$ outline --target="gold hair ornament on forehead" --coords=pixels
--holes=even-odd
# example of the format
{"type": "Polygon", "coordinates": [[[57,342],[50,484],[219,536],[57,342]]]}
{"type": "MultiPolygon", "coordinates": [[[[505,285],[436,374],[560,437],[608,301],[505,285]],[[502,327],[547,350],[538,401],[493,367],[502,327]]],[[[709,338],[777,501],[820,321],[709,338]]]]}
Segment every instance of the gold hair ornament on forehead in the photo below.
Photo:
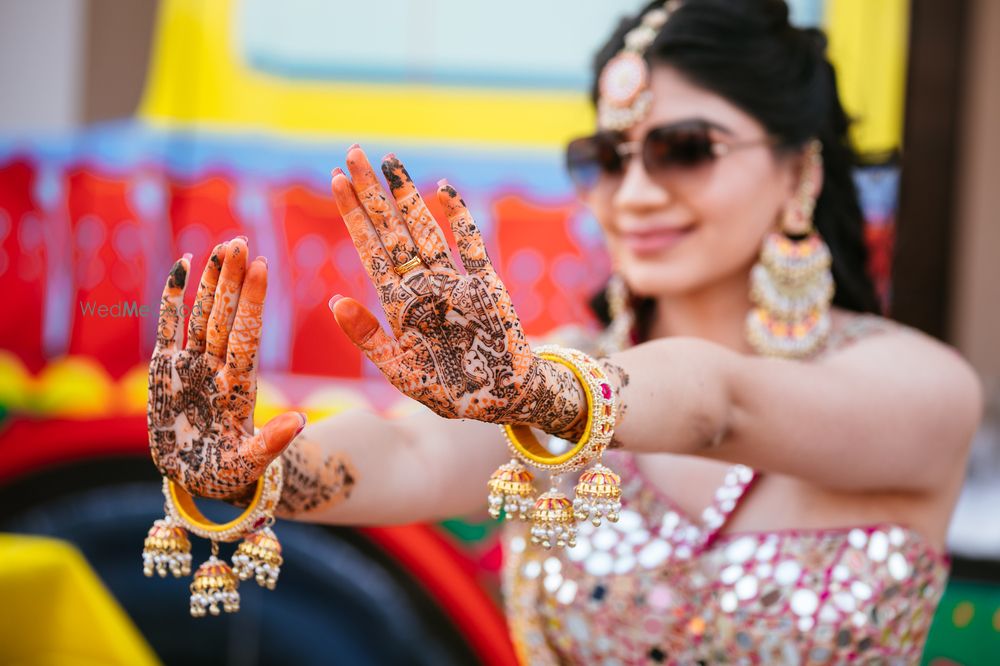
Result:
{"type": "Polygon", "coordinates": [[[681,0],[669,0],[661,7],[650,10],[643,15],[640,24],[625,34],[625,47],[609,61],[601,71],[598,84],[598,127],[604,130],[623,130],[636,124],[649,112],[652,104],[652,93],[649,89],[649,68],[643,56],[671,15],[681,4],[681,0]]]}

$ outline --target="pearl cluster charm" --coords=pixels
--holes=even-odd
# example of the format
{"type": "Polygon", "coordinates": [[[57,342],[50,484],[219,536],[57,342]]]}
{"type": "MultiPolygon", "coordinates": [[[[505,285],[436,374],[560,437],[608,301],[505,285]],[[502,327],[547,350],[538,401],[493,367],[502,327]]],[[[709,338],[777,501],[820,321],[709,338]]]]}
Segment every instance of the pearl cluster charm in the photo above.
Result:
{"type": "Polygon", "coordinates": [[[535,503],[532,513],[531,541],[548,549],[554,546],[561,547],[572,547],[576,545],[577,526],[573,504],[560,492],[555,487],[539,497],[535,503]]]}
{"type": "Polygon", "coordinates": [[[199,567],[190,586],[191,595],[190,606],[190,612],[193,617],[203,617],[208,613],[217,617],[220,613],[219,604],[226,613],[238,612],[240,603],[240,597],[237,590],[238,580],[236,575],[227,563],[219,560],[214,553],[209,559],[199,567]]]}
{"type": "Polygon", "coordinates": [[[533,507],[535,490],[533,484],[533,475],[522,464],[515,460],[511,460],[493,473],[488,483],[489,491],[488,499],[490,515],[495,519],[499,517],[502,509],[507,520],[512,520],[515,516],[524,521],[528,518],[533,507]]]}
{"type": "Polygon", "coordinates": [[[146,577],[152,577],[155,571],[161,578],[166,576],[169,571],[175,578],[190,575],[192,558],[191,553],[191,545],[186,532],[183,528],[168,519],[159,519],[154,522],[146,537],[142,556],[143,560],[143,572],[146,577]]]}
{"type": "Polygon", "coordinates": [[[234,571],[242,581],[254,577],[257,584],[270,590],[274,590],[283,560],[281,553],[281,546],[270,526],[260,530],[245,537],[238,547],[232,558],[234,571]]]}
{"type": "Polygon", "coordinates": [[[575,497],[573,504],[576,518],[581,521],[590,520],[595,527],[600,525],[605,516],[612,524],[618,521],[621,509],[621,479],[619,475],[602,464],[598,463],[581,474],[575,489],[575,497]]]}

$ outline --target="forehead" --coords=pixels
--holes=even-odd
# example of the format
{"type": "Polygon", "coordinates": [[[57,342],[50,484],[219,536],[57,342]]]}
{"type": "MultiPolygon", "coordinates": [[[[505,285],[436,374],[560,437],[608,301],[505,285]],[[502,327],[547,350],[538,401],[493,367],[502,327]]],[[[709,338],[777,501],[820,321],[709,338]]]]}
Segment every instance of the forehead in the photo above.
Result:
{"type": "Polygon", "coordinates": [[[650,89],[653,94],[653,101],[649,114],[638,124],[627,132],[634,138],[642,137],[650,128],[695,118],[704,119],[728,129],[736,136],[753,136],[763,133],[764,129],[757,120],[720,95],[689,81],[675,68],[665,65],[657,65],[651,68],[650,79],[650,89]]]}

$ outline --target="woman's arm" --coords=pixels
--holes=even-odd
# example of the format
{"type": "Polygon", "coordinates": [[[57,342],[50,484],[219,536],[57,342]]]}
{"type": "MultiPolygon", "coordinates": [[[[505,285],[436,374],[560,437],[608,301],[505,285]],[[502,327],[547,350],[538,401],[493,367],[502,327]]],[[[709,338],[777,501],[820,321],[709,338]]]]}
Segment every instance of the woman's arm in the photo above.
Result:
{"type": "MultiPolygon", "coordinates": [[[[283,519],[328,524],[380,525],[419,522],[486,511],[487,480],[494,470],[510,458],[497,426],[476,421],[444,419],[423,408],[408,416],[392,419],[364,410],[342,413],[307,426],[281,455],[285,465],[285,482],[276,515],[283,519]]],[[[250,486],[229,502],[245,507],[254,487],[250,486]]]]}
{"type": "MultiPolygon", "coordinates": [[[[919,334],[902,331],[870,338],[816,363],[746,356],[697,338],[656,340],[610,357],[607,372],[618,394],[617,443],[639,452],[667,452],[719,458],[801,478],[825,487],[849,490],[934,490],[961,464],[980,417],[982,399],[978,381],[967,365],[945,347],[919,334]]],[[[459,194],[442,180],[436,194],[454,233],[464,272],[452,261],[433,221],[402,165],[391,155],[382,165],[399,213],[395,213],[361,149],[351,148],[347,159],[353,182],[338,170],[332,183],[338,206],[384,309],[392,333],[391,337],[359,302],[344,297],[333,306],[335,318],[348,336],[399,390],[446,417],[529,425],[571,439],[582,434],[586,407],[582,389],[569,369],[532,355],[505,287],[493,268],[476,225],[459,194]],[[408,267],[413,256],[421,259],[416,270],[408,267]]]]}
{"type": "Polygon", "coordinates": [[[967,364],[946,347],[916,332],[902,330],[869,337],[814,364],[744,355],[698,339],[668,339],[653,341],[612,356],[607,362],[619,371],[609,374],[619,385],[623,415],[614,434],[619,443],[634,451],[690,454],[746,464],[759,469],[795,476],[827,488],[854,491],[877,490],[927,491],[937,489],[962,461],[981,417],[982,394],[978,380],[967,364]]]}

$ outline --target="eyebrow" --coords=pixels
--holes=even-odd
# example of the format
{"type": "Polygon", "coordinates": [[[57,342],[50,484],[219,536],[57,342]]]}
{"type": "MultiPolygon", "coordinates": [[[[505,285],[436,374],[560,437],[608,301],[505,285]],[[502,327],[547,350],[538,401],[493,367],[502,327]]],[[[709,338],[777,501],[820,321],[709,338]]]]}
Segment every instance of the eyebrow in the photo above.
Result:
{"type": "Polygon", "coordinates": [[[716,122],[707,119],[703,117],[693,116],[657,126],[653,129],[669,129],[697,123],[703,124],[709,128],[716,130],[728,136],[735,136],[735,133],[729,128],[716,122]]]}

